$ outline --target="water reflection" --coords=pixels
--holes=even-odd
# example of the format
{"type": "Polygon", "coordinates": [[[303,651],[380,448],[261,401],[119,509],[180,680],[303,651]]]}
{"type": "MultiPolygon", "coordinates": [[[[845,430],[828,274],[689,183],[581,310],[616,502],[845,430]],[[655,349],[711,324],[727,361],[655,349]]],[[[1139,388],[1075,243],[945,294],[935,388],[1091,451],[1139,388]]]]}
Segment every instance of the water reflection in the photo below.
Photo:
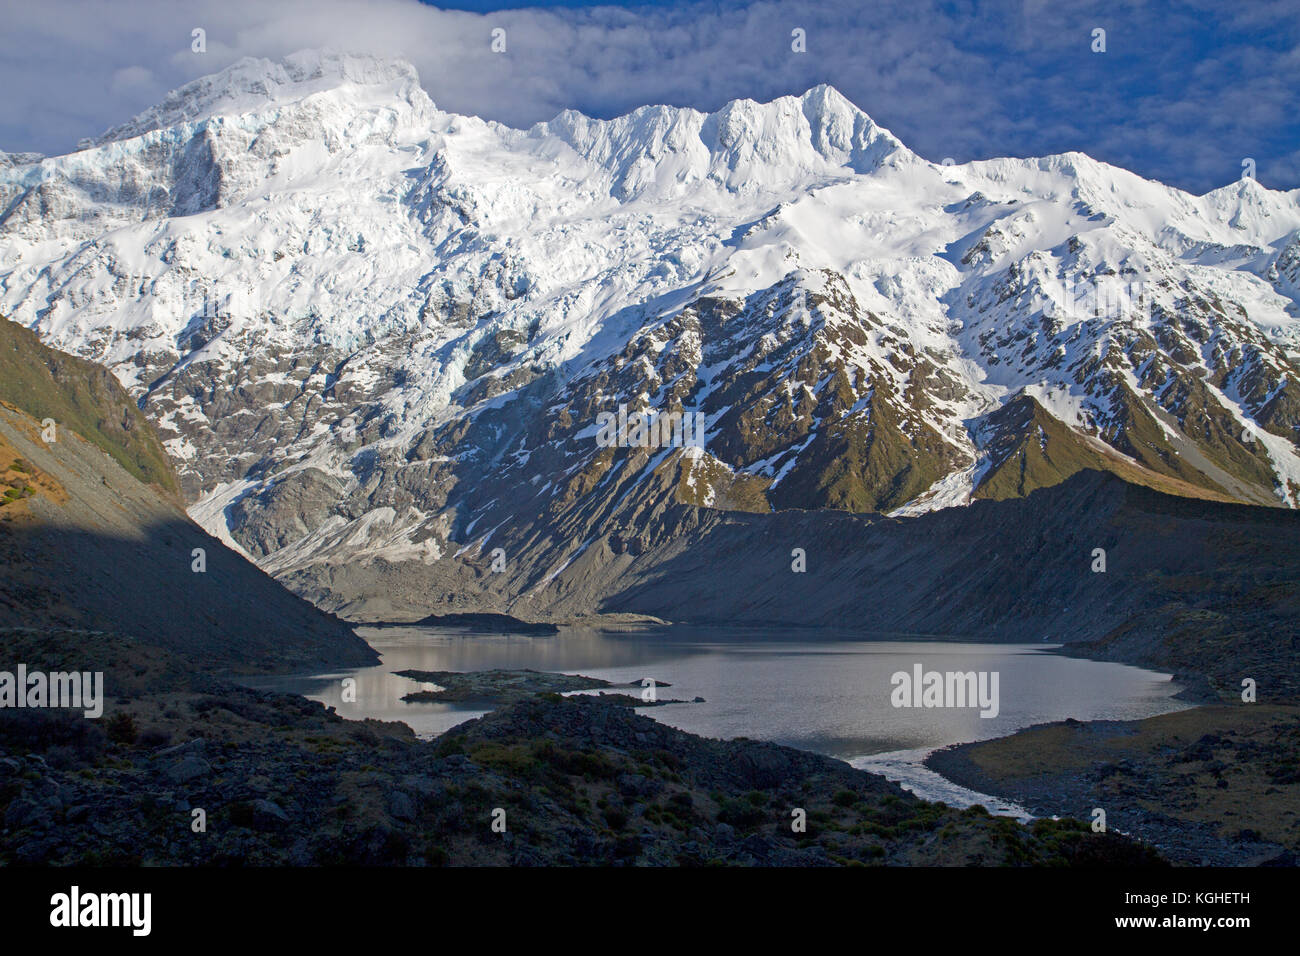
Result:
{"type": "Polygon", "coordinates": [[[424,686],[392,672],[405,669],[466,671],[522,668],[583,674],[625,684],[649,677],[673,685],[660,696],[687,699],[703,697],[706,703],[673,705],[642,711],[671,725],[706,736],[766,739],[846,758],[932,748],[952,743],[1004,735],[1030,724],[1073,717],[1080,720],[1141,718],[1186,707],[1171,697],[1179,689],[1168,676],[1120,664],[1089,661],[1045,653],[1044,645],[959,643],[910,639],[865,639],[860,635],[681,628],[623,633],[568,628],[556,636],[473,634],[426,628],[388,627],[361,629],[361,633],[383,656],[382,664],[358,670],[261,682],[265,686],[302,693],[336,708],[344,717],[404,720],[423,736],[438,734],[483,710],[462,705],[402,702],[401,696],[424,686]],[[1000,712],[994,719],[981,718],[975,709],[898,709],[890,705],[890,675],[920,662],[926,669],[1000,672],[1000,712]],[[356,678],[356,703],[342,701],[342,677],[356,678]]]}

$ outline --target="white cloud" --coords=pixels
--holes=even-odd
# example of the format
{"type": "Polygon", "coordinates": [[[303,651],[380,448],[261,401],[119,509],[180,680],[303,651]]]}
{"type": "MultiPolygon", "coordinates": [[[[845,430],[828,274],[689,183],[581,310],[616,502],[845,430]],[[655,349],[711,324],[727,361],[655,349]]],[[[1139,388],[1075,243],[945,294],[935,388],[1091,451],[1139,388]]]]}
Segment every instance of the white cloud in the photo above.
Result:
{"type": "Polygon", "coordinates": [[[110,90],[115,96],[127,98],[140,93],[150,93],[156,89],[157,83],[151,70],[140,66],[128,66],[115,71],[110,82],[110,90]]]}

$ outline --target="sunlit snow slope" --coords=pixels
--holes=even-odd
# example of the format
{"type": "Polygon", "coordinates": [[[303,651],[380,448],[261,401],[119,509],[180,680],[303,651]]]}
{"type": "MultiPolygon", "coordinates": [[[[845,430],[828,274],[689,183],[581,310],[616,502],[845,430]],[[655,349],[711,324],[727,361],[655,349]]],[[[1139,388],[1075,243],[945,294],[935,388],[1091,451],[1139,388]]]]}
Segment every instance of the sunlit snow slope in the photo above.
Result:
{"type": "Polygon", "coordinates": [[[1198,198],[1077,154],[941,166],[918,157],[829,86],[764,104],[740,99],[711,114],[654,105],[606,122],[570,112],[525,131],[437,110],[406,62],[306,51],[279,63],[250,59],[187,86],[79,152],[53,158],[0,154],[0,308],[54,346],[108,365],[159,425],[197,520],[277,573],[338,562],[425,561],[487,555],[506,530],[530,536],[549,582],[599,536],[666,500],[754,512],[793,508],[910,513],[1027,493],[1093,467],[1178,495],[1294,507],[1300,494],[1300,192],[1276,192],[1244,179],[1198,198]],[[706,427],[701,447],[602,447],[596,417],[619,407],[698,414],[706,427]]]}

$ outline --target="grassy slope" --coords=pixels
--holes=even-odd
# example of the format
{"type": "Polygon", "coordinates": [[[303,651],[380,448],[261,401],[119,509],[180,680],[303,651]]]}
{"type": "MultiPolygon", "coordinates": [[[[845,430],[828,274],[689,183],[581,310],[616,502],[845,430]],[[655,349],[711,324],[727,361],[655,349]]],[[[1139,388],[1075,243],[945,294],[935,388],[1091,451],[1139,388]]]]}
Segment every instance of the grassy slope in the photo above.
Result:
{"type": "Polygon", "coordinates": [[[87,361],[45,347],[35,333],[0,316],[0,400],[23,411],[36,420],[53,419],[60,428],[68,428],[118,461],[132,476],[175,497],[179,486],[166,454],[146,418],[108,370],[87,361]]]}
{"type": "Polygon", "coordinates": [[[1206,487],[1207,478],[1191,470],[1201,481],[1195,484],[1174,474],[1162,474],[1093,443],[1046,412],[1034,398],[1022,397],[1009,404],[994,417],[1004,436],[993,444],[994,464],[984,477],[975,493],[975,497],[999,500],[1024,496],[1035,490],[1056,485],[1078,472],[1089,469],[1112,473],[1126,481],[1169,494],[1215,501],[1234,502],[1238,500],[1217,487],[1206,487]]]}

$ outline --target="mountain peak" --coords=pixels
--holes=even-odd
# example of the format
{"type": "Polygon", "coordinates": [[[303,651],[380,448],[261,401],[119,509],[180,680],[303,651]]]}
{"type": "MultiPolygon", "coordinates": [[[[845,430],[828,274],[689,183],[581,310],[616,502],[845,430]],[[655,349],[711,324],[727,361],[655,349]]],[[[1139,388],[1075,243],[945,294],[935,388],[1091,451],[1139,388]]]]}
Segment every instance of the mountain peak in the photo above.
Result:
{"type": "Polygon", "coordinates": [[[839,170],[867,173],[890,157],[914,155],[897,139],[833,87],[821,84],[799,95],[785,95],[764,103],[745,98],[733,99],[714,112],[704,113],[689,107],[645,106],[608,120],[594,119],[571,108],[529,130],[530,137],[558,137],[586,159],[606,168],[613,176],[612,191],[621,198],[628,198],[649,188],[712,179],[735,191],[795,182],[839,170]]]}
{"type": "Polygon", "coordinates": [[[823,85],[764,103],[739,98],[712,112],[658,105],[603,120],[568,111],[527,131],[434,110],[405,63],[312,52],[278,63],[252,59],[184,89],[141,124],[205,115],[124,143],[0,172],[0,306],[53,342],[111,367],[158,425],[196,519],[281,573],[373,561],[450,569],[436,587],[464,579],[454,556],[539,543],[526,573],[540,593],[609,548],[626,555],[631,538],[601,530],[607,515],[639,528],[669,502],[750,513],[815,509],[912,513],[1029,491],[1091,466],[1202,497],[1294,506],[1300,503],[1298,280],[1292,239],[1300,226],[1300,196],[1234,182],[1218,202],[1190,196],[1079,154],[972,161],[950,174],[915,156],[834,88],[823,85]],[[681,449],[600,442],[598,415],[621,407],[693,416],[700,440],[681,449]]]}
{"type": "Polygon", "coordinates": [[[152,131],[221,115],[234,115],[279,102],[296,102],[312,94],[347,85],[366,87],[390,87],[395,94],[405,97],[420,87],[415,67],[406,60],[340,52],[329,49],[306,49],[290,54],[280,61],[257,57],[244,57],[218,72],[198,78],[170,92],[162,101],[123,124],[110,129],[95,141],[96,145],[136,137],[152,131]]]}
{"type": "Polygon", "coordinates": [[[849,112],[866,116],[864,112],[836,88],[828,84],[822,83],[805,91],[798,99],[807,106],[813,106],[823,113],[838,113],[849,112]]]}

